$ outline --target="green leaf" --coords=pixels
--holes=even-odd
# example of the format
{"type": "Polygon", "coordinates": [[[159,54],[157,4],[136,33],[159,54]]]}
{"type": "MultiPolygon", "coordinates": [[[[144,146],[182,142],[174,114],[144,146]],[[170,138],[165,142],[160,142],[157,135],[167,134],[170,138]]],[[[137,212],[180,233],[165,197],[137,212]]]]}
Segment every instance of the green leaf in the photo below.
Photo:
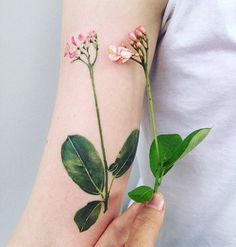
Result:
{"type": "Polygon", "coordinates": [[[145,202],[150,200],[151,198],[152,200],[153,194],[153,189],[151,187],[147,186],[143,186],[145,185],[141,186],[140,186],[136,188],[128,193],[129,197],[136,202],[145,202]]]}
{"type": "Polygon", "coordinates": [[[175,162],[180,159],[182,158],[195,148],[199,143],[203,141],[203,140],[209,133],[211,129],[209,128],[202,128],[204,129],[200,129],[193,132],[186,137],[182,143],[173,154],[170,159],[165,162],[164,165],[164,175],[173,167],[175,162]]]}
{"type": "Polygon", "coordinates": [[[154,139],[151,145],[149,154],[150,168],[155,178],[157,173],[157,171],[160,175],[161,169],[160,164],[162,164],[171,157],[176,150],[180,145],[182,143],[182,139],[180,135],[176,134],[162,134],[164,135],[159,135],[157,138],[160,156],[159,158],[156,149],[155,141],[154,139]]]}
{"type": "Polygon", "coordinates": [[[114,164],[111,164],[108,170],[111,172],[115,171],[118,165],[117,163],[112,163],[114,164]]]}
{"type": "Polygon", "coordinates": [[[77,184],[86,192],[92,194],[97,195],[102,193],[104,186],[104,169],[103,164],[98,153],[92,143],[84,137],[79,135],[75,135],[73,136],[69,136],[63,144],[62,146],[61,153],[63,163],[69,175],[73,180],[77,184]]]}
{"type": "Polygon", "coordinates": [[[110,166],[108,170],[112,173],[115,178],[117,178],[121,176],[129,169],[132,164],[133,160],[134,160],[137,148],[139,135],[139,131],[140,130],[137,129],[133,130],[127,139],[119,153],[114,163],[111,165],[110,166]]]}
{"type": "Polygon", "coordinates": [[[74,220],[78,227],[81,233],[82,232],[88,230],[97,220],[99,216],[101,209],[102,205],[102,201],[94,201],[90,202],[84,207],[77,211],[77,212],[75,215],[74,220]]]}

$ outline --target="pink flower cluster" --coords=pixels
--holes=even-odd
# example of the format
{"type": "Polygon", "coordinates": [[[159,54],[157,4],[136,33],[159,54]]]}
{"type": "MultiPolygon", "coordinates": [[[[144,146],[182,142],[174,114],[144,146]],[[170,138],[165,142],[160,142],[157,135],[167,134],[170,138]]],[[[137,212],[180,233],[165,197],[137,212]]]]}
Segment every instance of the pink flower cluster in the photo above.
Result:
{"type": "Polygon", "coordinates": [[[97,37],[97,33],[93,30],[88,33],[86,37],[82,34],[78,34],[78,36],[73,36],[72,35],[70,44],[68,41],[65,48],[64,57],[68,57],[74,61],[80,58],[81,54],[82,55],[88,56],[88,50],[90,46],[90,44],[92,44],[94,48],[98,49],[97,37]]]}
{"type": "Polygon", "coordinates": [[[108,54],[110,59],[112,60],[110,61],[116,62],[120,64],[127,62],[133,55],[133,54],[128,48],[121,46],[117,47],[113,45],[111,45],[108,50],[108,54]]]}
{"type": "Polygon", "coordinates": [[[108,54],[111,61],[121,64],[125,63],[130,59],[137,61],[135,58],[139,57],[141,59],[140,63],[144,58],[145,54],[145,51],[148,47],[146,32],[144,28],[145,27],[139,26],[132,32],[128,33],[129,40],[128,44],[134,49],[128,48],[128,45],[125,44],[128,42],[122,42],[120,46],[117,47],[113,45],[110,46],[108,50],[108,54]]]}

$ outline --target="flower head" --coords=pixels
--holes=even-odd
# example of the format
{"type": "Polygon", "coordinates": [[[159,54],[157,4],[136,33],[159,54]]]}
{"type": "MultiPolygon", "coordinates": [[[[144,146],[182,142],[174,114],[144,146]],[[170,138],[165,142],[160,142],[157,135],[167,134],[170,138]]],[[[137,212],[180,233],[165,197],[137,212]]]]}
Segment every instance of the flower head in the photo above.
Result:
{"type": "Polygon", "coordinates": [[[144,27],[140,25],[135,29],[135,32],[138,31],[142,33],[142,34],[146,34],[146,31],[144,27]]]}
{"type": "Polygon", "coordinates": [[[72,63],[78,60],[82,61],[87,64],[89,63],[93,63],[97,60],[98,44],[97,33],[93,30],[89,31],[87,35],[85,36],[81,33],[76,36],[72,36],[69,43],[68,41],[65,48],[64,57],[68,57],[71,61],[72,63]],[[92,49],[96,48],[94,53],[92,49]]]}
{"type": "MultiPolygon", "coordinates": [[[[77,57],[78,56],[78,52],[77,48],[71,47],[69,43],[67,43],[65,49],[64,53],[64,57],[70,57],[68,58],[73,59],[77,57]]],[[[75,47],[75,41],[72,36],[72,43],[75,47]]]]}
{"type": "Polygon", "coordinates": [[[78,40],[82,42],[85,40],[84,36],[81,34],[78,35],[78,40]]]}
{"type": "Polygon", "coordinates": [[[108,50],[109,57],[111,60],[112,61],[117,63],[122,64],[128,61],[133,55],[132,51],[127,48],[120,46],[118,47],[111,45],[108,50]]]}
{"type": "Polygon", "coordinates": [[[134,31],[128,33],[128,40],[124,42],[119,46],[118,47],[114,46],[110,46],[109,49],[109,58],[114,62],[121,64],[126,62],[130,59],[131,59],[136,62],[143,66],[148,64],[147,63],[147,59],[148,47],[149,46],[146,31],[143,26],[139,25],[141,26],[136,27],[134,31]]]}

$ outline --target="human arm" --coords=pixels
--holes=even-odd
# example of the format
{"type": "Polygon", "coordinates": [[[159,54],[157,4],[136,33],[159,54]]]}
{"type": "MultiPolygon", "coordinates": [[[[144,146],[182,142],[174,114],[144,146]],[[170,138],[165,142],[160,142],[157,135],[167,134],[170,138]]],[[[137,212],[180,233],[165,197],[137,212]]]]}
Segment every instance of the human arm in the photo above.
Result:
{"type": "MultiPolygon", "coordinates": [[[[69,135],[84,135],[96,148],[100,156],[103,156],[96,109],[94,103],[94,97],[87,67],[81,63],[70,63],[69,59],[62,58],[57,99],[47,143],[36,182],[31,197],[15,234],[8,246],[77,246],[80,242],[80,246],[93,246],[103,232],[110,221],[119,214],[123,196],[128,179],[129,171],[114,181],[109,200],[108,209],[105,214],[101,213],[96,223],[85,232],[80,233],[73,219],[75,212],[91,201],[101,197],[97,195],[92,195],[82,190],[68,175],[61,159],[61,147],[69,135]]],[[[127,32],[140,24],[146,27],[149,36],[150,48],[150,63],[154,52],[162,16],[166,1],[142,0],[121,1],[65,0],[64,5],[62,40],[62,57],[66,43],[72,34],[85,33],[94,28],[98,34],[99,52],[94,71],[97,98],[106,154],[107,165],[113,163],[126,139],[133,130],[139,128],[145,85],[142,69],[134,63],[128,63],[123,66],[119,67],[111,63],[107,57],[107,49],[110,44],[115,44],[124,37],[127,32]]],[[[109,184],[113,178],[109,172],[109,184]]]]}

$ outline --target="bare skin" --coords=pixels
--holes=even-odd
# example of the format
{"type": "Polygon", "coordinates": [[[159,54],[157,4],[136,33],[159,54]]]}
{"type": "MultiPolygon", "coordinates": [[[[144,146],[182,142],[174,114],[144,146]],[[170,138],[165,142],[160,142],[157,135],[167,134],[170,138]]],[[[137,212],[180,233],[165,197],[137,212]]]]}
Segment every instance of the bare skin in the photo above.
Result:
{"type": "MultiPolygon", "coordinates": [[[[14,234],[9,242],[8,247],[29,247],[33,246],[44,247],[71,247],[75,246],[88,247],[94,246],[98,241],[111,221],[119,215],[126,186],[128,181],[129,173],[114,181],[108,205],[108,211],[100,217],[98,221],[88,231],[80,233],[73,219],[75,212],[94,198],[79,188],[68,176],[63,166],[60,153],[62,144],[68,135],[79,134],[85,136],[95,144],[100,154],[101,152],[97,122],[93,99],[87,69],[80,64],[70,64],[68,60],[62,59],[59,79],[58,94],[47,142],[36,181],[30,199],[14,234]]],[[[139,127],[145,90],[145,83],[141,68],[132,62],[120,67],[111,63],[107,56],[107,49],[110,44],[116,44],[128,32],[140,24],[145,26],[149,36],[150,48],[150,63],[151,63],[158,36],[163,13],[168,0],[129,0],[112,1],[104,0],[64,0],[64,7],[62,35],[62,57],[67,39],[73,34],[84,33],[95,28],[99,36],[100,51],[95,70],[97,92],[104,135],[104,141],[107,151],[107,160],[110,165],[116,157],[124,141],[132,130],[139,127]]]]}

